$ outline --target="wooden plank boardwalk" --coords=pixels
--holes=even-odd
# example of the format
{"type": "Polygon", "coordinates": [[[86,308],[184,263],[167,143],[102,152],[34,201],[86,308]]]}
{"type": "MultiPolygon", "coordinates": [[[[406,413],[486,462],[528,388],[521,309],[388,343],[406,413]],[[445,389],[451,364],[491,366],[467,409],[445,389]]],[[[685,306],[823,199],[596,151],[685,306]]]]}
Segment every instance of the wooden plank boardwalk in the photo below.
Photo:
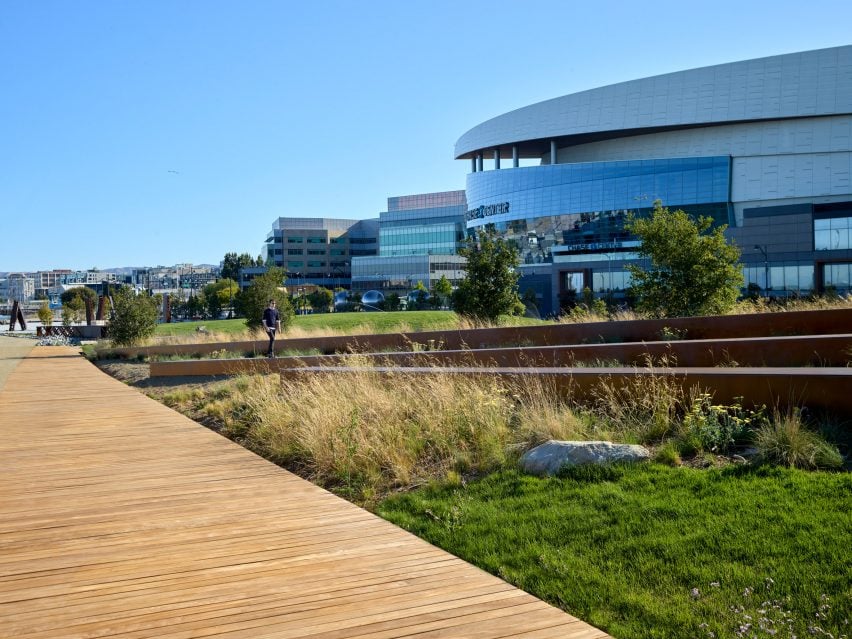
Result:
{"type": "Polygon", "coordinates": [[[608,635],[283,470],[98,371],[69,348],[37,347],[9,376],[0,394],[0,636],[26,639],[115,637],[200,638],[359,637],[596,638],[608,635]]]}

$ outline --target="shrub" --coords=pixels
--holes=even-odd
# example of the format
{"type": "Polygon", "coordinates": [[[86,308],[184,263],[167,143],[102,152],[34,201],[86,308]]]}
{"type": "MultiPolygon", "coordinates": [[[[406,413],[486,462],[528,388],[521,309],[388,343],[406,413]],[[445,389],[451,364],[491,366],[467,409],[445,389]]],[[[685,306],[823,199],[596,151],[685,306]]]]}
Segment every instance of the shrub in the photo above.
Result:
{"type": "Polygon", "coordinates": [[[677,446],[672,442],[667,442],[656,451],[654,457],[654,461],[669,466],[679,466],[682,462],[677,446]]]}
{"type": "Polygon", "coordinates": [[[286,330],[292,321],[293,315],[293,309],[287,294],[282,288],[285,277],[284,270],[273,266],[265,273],[255,278],[247,289],[238,294],[238,304],[241,314],[246,317],[246,325],[251,329],[260,328],[264,311],[267,307],[269,299],[274,299],[277,303],[282,329],[286,330]]]}
{"type": "Polygon", "coordinates": [[[109,336],[114,344],[120,346],[128,346],[136,344],[152,336],[155,330],[158,316],[158,307],[154,298],[146,294],[136,294],[131,288],[123,287],[114,292],[114,311],[113,316],[108,325],[109,336]]]}
{"type": "Polygon", "coordinates": [[[49,303],[45,300],[40,307],[38,311],[38,317],[43,326],[51,326],[53,318],[53,311],[49,308],[49,303]]]}
{"type": "Polygon", "coordinates": [[[697,445],[699,449],[716,453],[725,453],[735,444],[749,441],[753,438],[754,430],[766,422],[763,410],[751,411],[743,408],[739,401],[729,406],[712,404],[710,393],[700,393],[693,397],[689,410],[684,415],[679,434],[693,446],[697,445]]]}
{"type": "Polygon", "coordinates": [[[773,464],[807,469],[828,468],[839,468],[843,463],[843,459],[836,447],[826,441],[816,433],[807,429],[802,422],[800,410],[795,410],[785,413],[776,413],[771,423],[764,426],[756,432],[755,442],[760,460],[773,464]]]}

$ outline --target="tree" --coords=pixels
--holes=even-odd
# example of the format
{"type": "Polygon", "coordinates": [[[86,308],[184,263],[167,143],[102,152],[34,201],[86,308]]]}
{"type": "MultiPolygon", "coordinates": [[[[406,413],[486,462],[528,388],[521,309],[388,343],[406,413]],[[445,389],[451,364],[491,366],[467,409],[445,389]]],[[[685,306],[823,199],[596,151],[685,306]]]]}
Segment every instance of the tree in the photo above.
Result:
{"type": "Polygon", "coordinates": [[[50,308],[48,301],[45,300],[40,307],[37,314],[39,319],[43,326],[51,326],[53,318],[53,312],[50,308]]]}
{"type": "Polygon", "coordinates": [[[329,312],[332,305],[334,295],[332,291],[326,288],[320,287],[308,295],[308,301],[315,312],[329,312]]]}
{"type": "Polygon", "coordinates": [[[62,320],[63,326],[70,326],[81,321],[83,313],[85,312],[85,307],[84,296],[73,297],[67,302],[62,304],[62,320]]]}
{"type": "Polygon", "coordinates": [[[260,328],[262,321],[263,311],[267,306],[270,299],[276,300],[283,330],[292,322],[293,314],[292,306],[286,293],[282,288],[285,278],[285,271],[278,267],[271,267],[266,273],[254,278],[250,286],[238,295],[239,306],[246,319],[246,325],[250,328],[260,328]]]}
{"type": "Polygon", "coordinates": [[[76,300],[80,300],[80,307],[85,309],[85,303],[86,299],[90,299],[94,307],[97,305],[98,297],[95,291],[85,286],[77,286],[63,292],[60,296],[60,301],[64,304],[68,304],[76,300]]]}
{"type": "Polygon", "coordinates": [[[650,266],[627,265],[633,281],[632,288],[637,297],[638,308],[656,317],[670,317],[721,314],[731,308],[739,295],[743,282],[739,261],[740,253],[737,247],[728,243],[724,236],[725,225],[714,227],[712,218],[702,216],[694,219],[682,210],[671,211],[656,200],[652,215],[646,218],[630,217],[625,227],[640,239],[639,255],[650,260],[650,266]]]}
{"type": "Polygon", "coordinates": [[[219,317],[223,309],[233,304],[233,301],[238,291],[238,285],[234,280],[227,278],[218,280],[205,286],[202,291],[207,310],[211,318],[216,319],[219,317]]]}
{"type": "Polygon", "coordinates": [[[393,292],[388,295],[385,299],[382,305],[383,310],[390,312],[400,311],[401,306],[401,299],[398,293],[393,292]]]}
{"type": "Polygon", "coordinates": [[[518,250],[514,245],[494,236],[493,232],[484,232],[479,235],[478,243],[469,238],[466,247],[459,250],[459,254],[467,259],[466,275],[452,296],[454,309],[461,314],[479,320],[487,320],[494,321],[502,314],[512,313],[519,301],[517,282],[520,274],[515,270],[519,262],[518,250]]]}
{"type": "Polygon", "coordinates": [[[442,304],[446,305],[447,301],[451,295],[453,290],[450,281],[443,274],[440,279],[434,284],[433,291],[436,297],[440,300],[442,304]]]}
{"type": "Polygon", "coordinates": [[[239,281],[239,272],[241,268],[259,266],[264,265],[260,257],[256,261],[249,253],[243,253],[239,255],[235,252],[230,252],[225,254],[220,274],[223,279],[230,279],[234,281],[239,281]]]}
{"type": "Polygon", "coordinates": [[[108,333],[113,343],[120,346],[128,346],[136,344],[149,337],[154,333],[158,316],[158,306],[156,300],[150,295],[143,293],[137,295],[130,287],[120,287],[114,293],[114,314],[108,324],[108,333]]]}

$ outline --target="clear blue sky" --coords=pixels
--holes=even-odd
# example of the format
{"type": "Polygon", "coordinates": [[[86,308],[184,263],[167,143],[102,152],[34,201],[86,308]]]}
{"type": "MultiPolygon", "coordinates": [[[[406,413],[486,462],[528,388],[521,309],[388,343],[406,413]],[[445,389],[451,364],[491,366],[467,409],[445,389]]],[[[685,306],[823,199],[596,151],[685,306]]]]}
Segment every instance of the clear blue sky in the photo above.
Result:
{"type": "Polygon", "coordinates": [[[616,82],[717,63],[852,43],[852,1],[610,2],[464,0],[311,2],[178,0],[90,1],[3,0],[0,4],[0,271],[218,262],[227,251],[256,253],[277,216],[373,217],[385,209],[387,196],[464,188],[469,162],[453,160],[453,144],[466,130],[491,117],[540,100],[616,82]]]}

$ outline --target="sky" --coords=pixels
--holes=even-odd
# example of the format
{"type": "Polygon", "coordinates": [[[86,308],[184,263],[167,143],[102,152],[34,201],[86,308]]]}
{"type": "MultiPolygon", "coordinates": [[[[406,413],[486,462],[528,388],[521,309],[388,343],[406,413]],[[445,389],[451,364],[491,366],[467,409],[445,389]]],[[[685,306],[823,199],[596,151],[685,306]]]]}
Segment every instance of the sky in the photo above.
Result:
{"type": "Polygon", "coordinates": [[[257,253],[273,223],[279,216],[376,218],[390,196],[463,189],[470,162],[453,160],[453,145],[464,132],[490,118],[535,102],[617,82],[708,65],[852,43],[852,1],[678,2],[414,0],[373,1],[147,0],[0,0],[0,272],[168,265],[183,262],[218,264],[227,251],[257,253]]]}

